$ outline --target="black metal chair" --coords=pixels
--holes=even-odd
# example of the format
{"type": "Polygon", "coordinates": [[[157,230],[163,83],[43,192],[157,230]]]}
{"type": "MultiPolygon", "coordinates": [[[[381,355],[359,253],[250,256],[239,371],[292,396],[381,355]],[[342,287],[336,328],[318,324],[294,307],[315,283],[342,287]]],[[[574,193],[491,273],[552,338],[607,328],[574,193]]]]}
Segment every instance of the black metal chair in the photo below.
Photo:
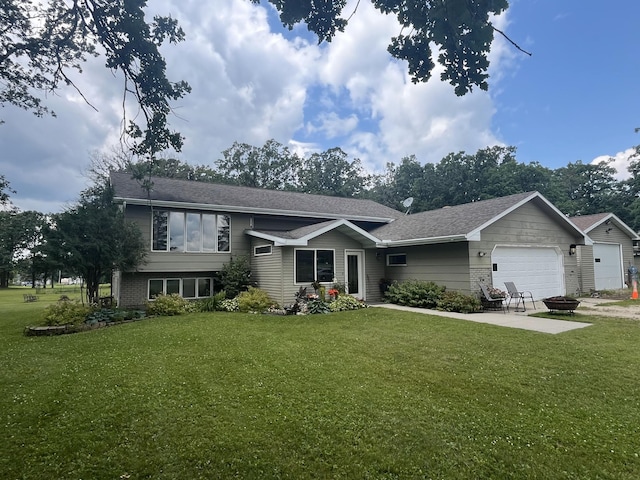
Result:
{"type": "Polygon", "coordinates": [[[520,303],[522,303],[522,312],[526,311],[525,301],[526,297],[530,299],[534,309],[536,309],[535,302],[531,291],[519,291],[516,286],[514,282],[505,282],[505,286],[509,295],[508,306],[509,306],[512,300],[516,299],[515,311],[517,312],[519,307],[520,303]]]}

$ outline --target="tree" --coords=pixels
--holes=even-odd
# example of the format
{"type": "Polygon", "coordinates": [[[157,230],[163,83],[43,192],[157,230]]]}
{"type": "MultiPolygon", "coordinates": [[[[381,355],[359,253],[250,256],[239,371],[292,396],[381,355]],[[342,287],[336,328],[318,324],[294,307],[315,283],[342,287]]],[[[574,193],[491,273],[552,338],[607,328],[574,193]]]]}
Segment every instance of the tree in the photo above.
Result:
{"type": "Polygon", "coordinates": [[[3,175],[0,175],[0,206],[4,206],[9,203],[10,193],[16,193],[10,187],[10,185],[3,175]]]}
{"type": "Polygon", "coordinates": [[[184,39],[184,33],[175,19],[156,15],[149,24],[145,19],[146,0],[86,0],[37,2],[33,0],[3,0],[0,10],[0,106],[11,104],[30,111],[39,116],[49,113],[54,115],[43,102],[41,96],[55,93],[61,85],[71,86],[82,94],[71,78],[71,71],[82,72],[82,65],[89,57],[104,54],[106,67],[123,75],[123,94],[134,98],[139,108],[143,126],[130,119],[125,130],[136,141],[132,148],[134,153],[151,155],[170,147],[179,151],[182,145],[182,135],[170,130],[167,124],[167,115],[171,112],[170,101],[179,99],[191,90],[185,81],[171,82],[166,77],[166,64],[158,48],[166,41],[176,43],[184,39]]]}
{"type": "Polygon", "coordinates": [[[83,277],[87,287],[87,299],[89,303],[97,303],[100,283],[104,278],[108,278],[114,269],[124,270],[133,269],[143,261],[146,249],[141,233],[135,224],[125,220],[124,215],[113,201],[113,191],[109,185],[97,185],[83,192],[77,205],[53,217],[53,224],[46,234],[50,254],[68,270],[83,277]]]}
{"type": "Polygon", "coordinates": [[[619,194],[618,183],[614,176],[616,171],[607,161],[596,164],[584,164],[581,160],[553,171],[549,199],[564,213],[571,216],[592,214],[612,211],[618,206],[619,194]]]}
{"type": "Polygon", "coordinates": [[[305,162],[299,173],[300,183],[298,190],[305,193],[346,197],[354,197],[361,196],[370,185],[372,179],[364,173],[359,158],[350,162],[347,158],[347,154],[339,148],[333,148],[324,152],[312,154],[305,162]]]}
{"type": "Polygon", "coordinates": [[[301,161],[299,157],[285,146],[271,138],[261,147],[256,147],[243,143],[236,142],[229,148],[223,151],[223,158],[216,161],[216,168],[220,175],[228,182],[243,186],[283,190],[294,190],[298,183],[298,177],[301,161]]]}
{"type": "MultiPolygon", "coordinates": [[[[499,14],[508,8],[508,0],[437,0],[433,1],[415,0],[372,0],[373,6],[382,13],[395,15],[401,26],[401,31],[392,39],[387,49],[393,57],[408,61],[408,69],[414,83],[429,81],[435,65],[433,46],[438,48],[438,61],[444,68],[440,78],[453,84],[456,95],[463,95],[471,91],[475,85],[484,91],[488,89],[488,55],[495,32],[504,36],[518,49],[526,53],[501,31],[494,27],[490,20],[491,16],[499,14]]],[[[317,35],[319,42],[330,42],[337,33],[344,31],[350,18],[343,18],[342,12],[347,0],[269,0],[279,12],[281,22],[290,29],[300,22],[306,23],[308,29],[317,35]]],[[[251,0],[256,4],[261,0],[251,0]]],[[[355,9],[350,15],[356,14],[355,9]]]]}

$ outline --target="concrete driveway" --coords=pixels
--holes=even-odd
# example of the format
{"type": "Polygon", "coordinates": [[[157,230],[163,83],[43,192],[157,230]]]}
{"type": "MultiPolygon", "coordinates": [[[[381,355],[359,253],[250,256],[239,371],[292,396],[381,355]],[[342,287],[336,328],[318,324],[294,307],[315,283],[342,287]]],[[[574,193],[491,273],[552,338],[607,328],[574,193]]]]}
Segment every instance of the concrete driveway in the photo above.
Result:
{"type": "Polygon", "coordinates": [[[538,310],[529,309],[525,312],[515,312],[511,311],[506,313],[496,312],[487,312],[468,314],[449,312],[445,312],[420,308],[408,307],[393,304],[383,303],[371,305],[373,307],[378,307],[413,312],[417,314],[427,314],[451,318],[512,328],[534,331],[543,333],[556,334],[590,326],[590,323],[531,317],[529,315],[538,311],[546,311],[546,307],[540,301],[542,309],[538,310]]]}

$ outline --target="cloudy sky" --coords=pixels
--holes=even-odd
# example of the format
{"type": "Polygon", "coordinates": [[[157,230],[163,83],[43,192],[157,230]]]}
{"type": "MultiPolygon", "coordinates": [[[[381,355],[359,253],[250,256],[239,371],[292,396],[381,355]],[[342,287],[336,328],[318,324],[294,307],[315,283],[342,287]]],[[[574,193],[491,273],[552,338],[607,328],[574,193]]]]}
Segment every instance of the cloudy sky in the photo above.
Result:
{"type": "MultiPolygon", "coordinates": [[[[386,50],[389,39],[400,31],[394,18],[380,15],[367,0],[362,0],[345,33],[338,35],[332,43],[318,46],[303,26],[290,32],[282,28],[268,3],[256,7],[247,0],[230,0],[215,3],[192,0],[152,0],[152,11],[177,18],[188,36],[185,42],[162,50],[168,60],[170,80],[188,80],[194,91],[176,104],[171,124],[186,137],[184,148],[176,157],[190,164],[212,165],[234,141],[260,146],[272,138],[304,154],[338,146],[361,161],[370,172],[381,172],[388,161],[397,163],[405,156],[414,154],[422,162],[437,162],[449,152],[470,152],[492,145],[514,145],[520,162],[537,162],[554,169],[579,160],[587,163],[614,156],[622,178],[630,149],[640,141],[633,128],[640,127],[638,77],[640,1],[618,0],[604,7],[596,0],[512,0],[510,9],[494,23],[534,56],[523,55],[498,37],[492,47],[490,90],[456,97],[451,86],[435,78],[426,84],[414,85],[407,76],[406,65],[390,58],[386,50]]],[[[54,213],[73,203],[88,184],[85,174],[92,152],[109,151],[118,141],[121,125],[122,83],[97,60],[87,65],[83,74],[73,77],[97,111],[87,105],[75,91],[64,89],[46,101],[58,118],[39,118],[6,105],[0,112],[0,170],[16,192],[11,199],[20,209],[54,213]]],[[[349,1],[345,12],[352,12],[356,1],[349,1]]]]}

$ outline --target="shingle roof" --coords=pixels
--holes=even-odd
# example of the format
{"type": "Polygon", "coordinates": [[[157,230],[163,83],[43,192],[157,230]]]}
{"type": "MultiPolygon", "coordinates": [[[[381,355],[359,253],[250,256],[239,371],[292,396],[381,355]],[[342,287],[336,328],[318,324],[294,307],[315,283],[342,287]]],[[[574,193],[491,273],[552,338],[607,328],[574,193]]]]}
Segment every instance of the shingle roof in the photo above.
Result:
{"type": "Polygon", "coordinates": [[[111,181],[117,199],[140,203],[150,200],[157,204],[166,204],[179,203],[202,207],[209,205],[231,211],[241,211],[249,213],[263,213],[287,215],[299,215],[303,216],[386,222],[401,216],[401,212],[385,206],[371,200],[366,200],[291,192],[173,179],[161,177],[152,177],[153,187],[149,195],[129,173],[111,173],[111,181]]]}
{"type": "Polygon", "coordinates": [[[584,232],[588,234],[593,230],[604,222],[605,223],[613,222],[617,227],[623,231],[633,239],[638,239],[638,236],[636,232],[613,213],[599,213],[597,214],[570,217],[570,220],[579,228],[584,232]]]}
{"type": "Polygon", "coordinates": [[[609,213],[597,213],[599,214],[585,215],[570,217],[570,220],[579,228],[584,231],[587,231],[591,227],[595,225],[606,218],[606,217],[612,215],[609,213]]]}
{"type": "Polygon", "coordinates": [[[374,229],[371,233],[382,240],[398,241],[413,239],[424,239],[461,236],[466,235],[498,217],[525,200],[538,195],[537,192],[527,192],[503,197],[443,208],[404,216],[390,223],[374,229]]]}

